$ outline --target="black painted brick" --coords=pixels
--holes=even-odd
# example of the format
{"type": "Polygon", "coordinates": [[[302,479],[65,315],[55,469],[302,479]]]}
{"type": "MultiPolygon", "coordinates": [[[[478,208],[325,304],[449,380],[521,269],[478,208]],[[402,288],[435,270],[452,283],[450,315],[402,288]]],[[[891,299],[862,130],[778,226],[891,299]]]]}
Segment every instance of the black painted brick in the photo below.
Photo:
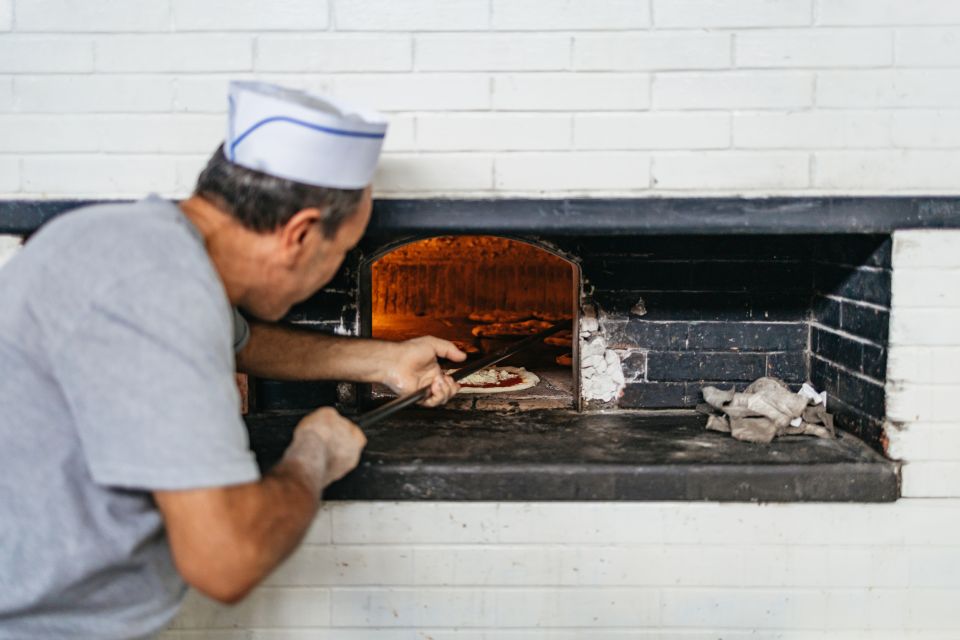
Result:
{"type": "Polygon", "coordinates": [[[882,440],[883,436],[882,419],[865,414],[834,396],[828,399],[828,411],[833,415],[836,426],[855,435],[880,453],[884,453],[882,440]]]}
{"type": "Polygon", "coordinates": [[[802,383],[807,380],[807,352],[799,351],[788,352],[772,353],[767,354],[767,362],[766,375],[778,378],[788,383],[802,383]]]}
{"type": "Polygon", "coordinates": [[[840,328],[846,331],[877,343],[883,344],[887,343],[889,328],[889,312],[887,311],[848,302],[843,302],[841,309],[840,328]]]}
{"type": "Polygon", "coordinates": [[[754,261],[742,262],[705,262],[693,263],[692,284],[693,290],[740,291],[761,292],[810,291],[812,284],[812,267],[810,263],[789,263],[754,261]]]}
{"type": "Polygon", "coordinates": [[[887,354],[887,349],[865,343],[863,346],[863,363],[862,372],[866,375],[881,381],[885,380],[886,376],[887,354]]]}
{"type": "Polygon", "coordinates": [[[810,380],[815,388],[819,391],[827,391],[829,396],[839,397],[839,370],[828,362],[814,356],[810,358],[810,380]]]}
{"type": "Polygon", "coordinates": [[[861,236],[851,236],[826,236],[820,239],[816,244],[815,254],[818,260],[840,264],[871,266],[890,269],[891,265],[892,244],[890,236],[867,235],[861,236]]]}
{"type": "Polygon", "coordinates": [[[809,304],[809,295],[797,293],[785,294],[734,293],[644,292],[618,290],[614,291],[596,291],[593,297],[604,310],[616,312],[627,312],[642,296],[648,313],[642,316],[642,320],[685,321],[735,321],[739,320],[778,321],[804,320],[808,316],[809,304]]]}
{"type": "Polygon", "coordinates": [[[760,354],[723,353],[707,352],[650,352],[648,356],[647,369],[647,378],[652,381],[687,381],[710,380],[751,381],[764,375],[766,367],[766,357],[760,354]]]}
{"type": "Polygon", "coordinates": [[[653,322],[638,318],[630,318],[627,322],[609,331],[611,347],[620,348],[637,347],[663,351],[681,350],[685,349],[689,325],[684,322],[653,322]]]}
{"type": "Polygon", "coordinates": [[[686,383],[670,383],[628,383],[625,387],[622,395],[618,402],[618,406],[622,408],[675,408],[689,406],[689,401],[686,395],[686,383]]]}
{"type": "Polygon", "coordinates": [[[625,356],[621,361],[621,365],[624,375],[627,380],[638,380],[644,378],[646,371],[646,352],[632,352],[625,356]]]}
{"type": "Polygon", "coordinates": [[[801,322],[791,323],[765,323],[751,322],[741,323],[710,322],[691,324],[688,336],[687,349],[692,350],[768,351],[772,350],[783,351],[803,350],[807,347],[808,335],[807,325],[801,322]]]}
{"type": "Polygon", "coordinates": [[[652,261],[639,258],[605,258],[598,261],[591,260],[589,256],[584,256],[582,267],[583,276],[598,289],[613,289],[663,291],[689,290],[691,286],[692,262],[670,262],[652,261]]]}
{"type": "Polygon", "coordinates": [[[882,306],[889,307],[890,303],[890,271],[867,270],[824,264],[819,264],[816,270],[816,279],[817,291],[824,295],[830,294],[848,299],[872,303],[882,306]]]}
{"type": "Polygon", "coordinates": [[[838,371],[839,389],[838,397],[855,408],[881,420],[885,414],[885,391],[882,385],[869,381],[844,371],[838,371]]]}
{"type": "Polygon", "coordinates": [[[816,296],[813,301],[812,316],[814,320],[824,325],[839,329],[841,326],[841,311],[842,305],[839,301],[820,296],[816,296]]]}
{"type": "Polygon", "coordinates": [[[824,330],[818,327],[811,327],[811,349],[814,354],[850,370],[862,372],[863,364],[863,343],[855,341],[833,332],[824,330]]]}

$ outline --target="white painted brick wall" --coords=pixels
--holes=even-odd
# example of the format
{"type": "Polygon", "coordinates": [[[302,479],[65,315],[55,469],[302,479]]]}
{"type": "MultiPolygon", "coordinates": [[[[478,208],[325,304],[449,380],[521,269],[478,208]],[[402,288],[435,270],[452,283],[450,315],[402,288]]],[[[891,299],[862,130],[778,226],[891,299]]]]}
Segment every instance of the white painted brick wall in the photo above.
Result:
{"type": "MultiPolygon", "coordinates": [[[[183,196],[222,134],[226,83],[233,78],[262,79],[327,92],[385,111],[393,123],[376,184],[380,196],[649,195],[958,194],[960,185],[960,3],[943,0],[277,0],[268,4],[251,0],[0,0],[0,198],[138,197],[148,190],[183,196]]],[[[217,607],[194,596],[165,638],[181,640],[368,640],[697,639],[956,638],[960,629],[960,543],[960,422],[953,404],[960,395],[960,235],[956,232],[904,232],[896,235],[888,392],[889,454],[904,459],[903,499],[891,505],[631,503],[350,503],[325,506],[302,548],[246,602],[235,608],[217,607]]],[[[19,238],[1,237],[0,261],[17,249],[19,238]]]]}
{"type": "Polygon", "coordinates": [[[0,267],[12,258],[21,247],[21,239],[19,236],[7,235],[0,235],[0,267]]]}
{"type": "MultiPolygon", "coordinates": [[[[0,155],[43,154],[68,164],[84,162],[81,153],[106,154],[120,158],[160,154],[167,177],[111,182],[111,194],[137,198],[146,182],[167,185],[164,195],[185,196],[194,180],[182,174],[216,143],[213,125],[190,119],[196,116],[224,117],[226,85],[230,79],[261,79],[330,93],[388,113],[395,123],[385,149],[388,165],[375,183],[380,196],[651,195],[739,195],[959,193],[960,179],[956,169],[960,135],[960,7],[949,0],[295,0],[259,3],[254,0],[158,0],[154,2],[43,0],[0,0],[0,129],[15,133],[0,140],[0,155]],[[565,167],[587,166],[597,151],[649,153],[647,175],[635,175],[634,167],[556,188],[566,180],[512,153],[530,152],[565,167]],[[149,115],[160,127],[136,135],[136,119],[114,128],[107,121],[149,115]],[[721,166],[729,156],[733,169],[700,179],[682,166],[721,166]],[[453,166],[470,166],[465,177],[451,170],[422,176],[447,158],[453,166]],[[101,116],[92,132],[71,130],[87,114],[101,116]],[[780,160],[764,170],[763,157],[738,151],[776,151],[780,160]],[[476,168],[502,165],[502,177],[480,178],[476,168]],[[701,159],[702,150],[731,152],[701,159]]],[[[36,197],[37,180],[5,178],[0,197],[36,197]]],[[[50,194],[79,197],[99,189],[68,178],[50,194]]]]}

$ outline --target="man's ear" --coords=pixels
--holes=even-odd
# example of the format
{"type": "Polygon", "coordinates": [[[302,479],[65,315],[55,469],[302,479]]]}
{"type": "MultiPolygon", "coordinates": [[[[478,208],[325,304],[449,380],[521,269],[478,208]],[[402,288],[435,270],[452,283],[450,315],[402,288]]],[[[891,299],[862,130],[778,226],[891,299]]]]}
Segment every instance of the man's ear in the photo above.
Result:
{"type": "Polygon", "coordinates": [[[280,245],[289,262],[294,262],[299,258],[312,234],[322,234],[321,222],[325,216],[325,212],[321,209],[312,207],[303,209],[294,214],[280,230],[280,245]]]}

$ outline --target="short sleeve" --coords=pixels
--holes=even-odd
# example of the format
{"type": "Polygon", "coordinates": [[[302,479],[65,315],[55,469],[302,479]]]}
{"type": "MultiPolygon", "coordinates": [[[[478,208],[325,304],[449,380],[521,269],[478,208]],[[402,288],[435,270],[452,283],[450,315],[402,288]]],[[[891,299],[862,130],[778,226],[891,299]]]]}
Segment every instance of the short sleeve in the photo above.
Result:
{"type": "Polygon", "coordinates": [[[181,489],[231,485],[257,480],[259,475],[239,410],[239,394],[234,381],[233,326],[230,309],[221,289],[184,275],[149,273],[125,277],[105,292],[95,295],[91,308],[52,355],[54,370],[71,410],[88,466],[96,484],[146,490],[181,489]]]}
{"type": "Polygon", "coordinates": [[[248,344],[251,334],[249,324],[236,307],[232,307],[233,331],[233,349],[235,353],[239,353],[248,344]]]}

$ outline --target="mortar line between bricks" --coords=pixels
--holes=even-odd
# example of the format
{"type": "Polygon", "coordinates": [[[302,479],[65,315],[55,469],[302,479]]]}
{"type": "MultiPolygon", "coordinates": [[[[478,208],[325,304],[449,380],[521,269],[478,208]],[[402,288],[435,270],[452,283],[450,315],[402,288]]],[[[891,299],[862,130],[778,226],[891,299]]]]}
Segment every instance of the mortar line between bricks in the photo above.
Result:
{"type": "Polygon", "coordinates": [[[812,319],[810,323],[811,328],[815,328],[824,332],[831,333],[861,344],[887,349],[888,345],[865,338],[841,329],[822,324],[812,319]]]}
{"type": "MultiPolygon", "coordinates": [[[[821,361],[834,368],[844,373],[881,388],[885,390],[886,382],[872,378],[862,373],[850,369],[839,363],[835,362],[816,353],[811,353],[811,357],[821,361]]],[[[860,411],[865,415],[874,417],[876,420],[876,416],[860,411]]],[[[842,402],[843,398],[835,398],[842,402]]],[[[847,405],[855,409],[857,408],[852,405],[847,405]]]]}

